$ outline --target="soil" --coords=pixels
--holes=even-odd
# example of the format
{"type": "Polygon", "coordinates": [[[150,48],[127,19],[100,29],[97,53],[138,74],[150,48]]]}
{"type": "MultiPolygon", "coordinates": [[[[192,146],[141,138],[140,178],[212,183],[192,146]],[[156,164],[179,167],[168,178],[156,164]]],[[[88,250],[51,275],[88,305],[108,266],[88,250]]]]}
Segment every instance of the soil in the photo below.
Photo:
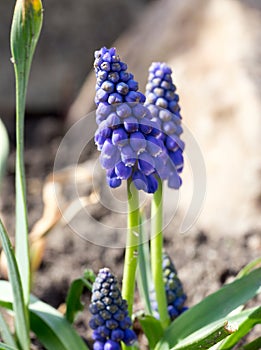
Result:
{"type": "MultiPolygon", "coordinates": [[[[174,261],[188,297],[187,305],[192,306],[207,295],[215,291],[225,283],[232,280],[243,266],[260,255],[261,243],[261,237],[260,232],[246,232],[242,238],[232,237],[223,231],[219,236],[212,237],[208,232],[201,232],[195,228],[188,234],[177,234],[176,221],[172,220],[165,230],[165,248],[174,261]]],[[[72,280],[80,276],[86,268],[92,268],[96,273],[100,267],[109,266],[121,282],[124,254],[124,249],[104,247],[83,239],[77,235],[68,227],[59,223],[55,229],[47,236],[47,240],[44,258],[34,279],[33,293],[44,301],[57,308],[64,304],[69,285],[72,280]]],[[[41,193],[46,176],[52,172],[55,155],[64,132],[64,121],[60,118],[47,116],[39,117],[32,117],[28,116],[26,126],[26,142],[25,159],[27,178],[29,221],[30,230],[37,220],[41,217],[43,208],[41,193]]],[[[12,149],[9,160],[7,174],[2,188],[0,209],[9,232],[13,237],[14,227],[14,149],[12,149]]],[[[90,298],[90,294],[86,289],[83,298],[86,303],[85,312],[79,316],[76,322],[76,329],[90,343],[90,330],[88,326],[88,315],[87,308],[90,298]]],[[[94,213],[98,221],[107,223],[115,219],[107,210],[94,213]]],[[[260,327],[256,327],[250,339],[260,332],[260,327]]],[[[11,126],[9,125],[10,136],[13,145],[14,137],[11,126]]],[[[90,237],[100,233],[95,231],[89,233],[90,237]]],[[[260,303],[260,299],[255,299],[254,303],[260,303]]],[[[91,157],[96,157],[96,153],[92,153],[91,157]]],[[[138,309],[140,304],[137,295],[138,309]]],[[[86,230],[90,227],[86,224],[86,230]]],[[[121,237],[117,239],[125,239],[121,237]]]]}

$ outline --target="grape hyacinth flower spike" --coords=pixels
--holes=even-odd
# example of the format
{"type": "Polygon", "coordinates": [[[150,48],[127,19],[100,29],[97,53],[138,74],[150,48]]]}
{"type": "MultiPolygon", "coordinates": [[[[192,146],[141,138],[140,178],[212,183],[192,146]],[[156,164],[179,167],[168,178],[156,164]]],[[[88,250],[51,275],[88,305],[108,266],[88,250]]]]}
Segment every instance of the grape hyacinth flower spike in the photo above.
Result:
{"type": "Polygon", "coordinates": [[[127,65],[121,61],[114,48],[108,49],[105,47],[95,52],[95,57],[94,66],[97,80],[95,102],[97,106],[96,115],[96,120],[98,128],[95,134],[95,142],[98,148],[101,152],[100,159],[102,167],[106,170],[107,180],[110,187],[114,188],[120,186],[123,180],[130,179],[138,190],[143,190],[149,193],[153,193],[157,190],[158,186],[156,167],[157,162],[164,162],[163,158],[166,153],[164,144],[159,137],[161,133],[160,128],[160,123],[152,120],[152,116],[149,110],[143,104],[145,101],[145,97],[142,93],[138,91],[138,84],[134,79],[132,74],[127,72],[127,65]]]}
{"type": "MultiPolygon", "coordinates": [[[[179,97],[177,93],[171,77],[172,72],[171,68],[166,65],[166,63],[154,62],[150,67],[148,81],[146,88],[146,99],[145,104],[152,114],[154,120],[160,123],[160,127],[162,131],[162,136],[161,138],[167,150],[168,159],[164,168],[167,169],[165,178],[168,180],[168,186],[171,188],[178,189],[181,185],[181,179],[179,175],[183,169],[183,157],[184,143],[180,137],[183,131],[181,124],[181,119],[179,101],[179,97]]],[[[162,167],[158,166],[159,174],[162,177],[160,173],[162,167]]]]}
{"type": "Polygon", "coordinates": [[[99,272],[93,285],[91,303],[89,308],[92,315],[89,324],[93,331],[94,346],[93,347],[94,350],[121,350],[121,341],[127,346],[133,345],[136,340],[136,335],[133,330],[130,329],[132,323],[128,313],[126,300],[122,299],[121,293],[119,289],[118,282],[116,278],[108,268],[102,268],[99,272]]]}

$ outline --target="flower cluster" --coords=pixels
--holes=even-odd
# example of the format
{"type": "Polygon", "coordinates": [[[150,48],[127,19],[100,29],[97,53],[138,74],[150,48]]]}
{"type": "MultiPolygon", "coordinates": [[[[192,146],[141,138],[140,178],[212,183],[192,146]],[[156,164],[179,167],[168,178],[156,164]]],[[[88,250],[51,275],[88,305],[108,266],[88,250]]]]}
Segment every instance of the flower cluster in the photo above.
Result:
{"type": "Polygon", "coordinates": [[[119,289],[118,282],[115,276],[110,271],[108,268],[102,268],[99,272],[93,285],[91,303],[89,308],[92,315],[89,324],[93,330],[94,350],[120,350],[121,348],[120,342],[124,342],[128,346],[132,345],[136,340],[136,334],[130,328],[132,324],[130,317],[128,315],[127,304],[126,300],[122,299],[121,293],[119,289]]]}
{"type": "MultiPolygon", "coordinates": [[[[177,275],[175,267],[168,254],[164,252],[163,255],[163,261],[162,263],[165,289],[166,295],[168,312],[172,321],[182,313],[188,309],[184,305],[187,297],[184,292],[182,284],[177,275]]],[[[156,300],[155,291],[153,290],[150,295],[151,302],[155,317],[159,318],[158,309],[156,300]]]]}
{"type": "Polygon", "coordinates": [[[103,48],[96,52],[94,65],[97,79],[95,101],[97,105],[96,118],[98,128],[95,134],[95,142],[101,153],[100,160],[102,166],[106,171],[108,185],[114,188],[121,185],[122,180],[131,179],[138,190],[143,190],[149,193],[153,193],[157,190],[158,182],[156,175],[162,176],[160,172],[164,167],[166,156],[165,147],[161,139],[162,134],[159,121],[154,121],[149,110],[143,104],[145,100],[145,96],[138,90],[138,83],[133,79],[133,75],[127,72],[127,65],[119,60],[114,48],[110,49],[103,48]]]}
{"type": "Polygon", "coordinates": [[[147,106],[153,116],[153,120],[160,122],[160,128],[162,131],[162,135],[161,139],[164,143],[167,152],[168,158],[165,165],[166,169],[165,173],[165,177],[168,181],[168,186],[177,189],[181,186],[181,179],[179,175],[183,168],[183,158],[184,142],[179,138],[183,130],[180,124],[181,124],[180,108],[178,102],[180,97],[175,93],[176,88],[172,81],[172,76],[171,78],[172,70],[164,63],[154,62],[149,69],[149,76],[146,88],[146,97],[145,106],[147,106]]]}

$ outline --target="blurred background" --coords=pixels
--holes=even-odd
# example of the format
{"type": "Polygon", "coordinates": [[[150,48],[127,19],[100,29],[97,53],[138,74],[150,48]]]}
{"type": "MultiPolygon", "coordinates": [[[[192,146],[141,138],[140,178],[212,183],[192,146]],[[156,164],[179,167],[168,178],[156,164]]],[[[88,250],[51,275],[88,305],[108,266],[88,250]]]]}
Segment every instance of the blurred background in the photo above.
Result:
{"type": "MultiPolygon", "coordinates": [[[[179,94],[184,124],[193,136],[197,146],[193,153],[195,144],[189,144],[186,149],[186,163],[178,211],[179,223],[172,223],[166,230],[166,245],[174,254],[188,290],[194,289],[193,295],[189,295],[190,302],[196,301],[232,276],[245,264],[261,253],[261,80],[261,0],[93,0],[63,1],[43,0],[44,12],[44,24],[33,62],[29,85],[26,112],[26,152],[25,157],[28,180],[28,200],[30,229],[40,218],[45,204],[42,192],[53,169],[53,164],[58,146],[66,131],[85,115],[94,109],[95,78],[92,69],[94,51],[102,46],[116,46],[122,60],[126,63],[144,92],[147,76],[147,70],[152,61],[166,61],[173,70],[173,78],[179,94]],[[199,198],[206,197],[196,208],[199,217],[187,235],[175,235],[175,244],[172,236],[180,231],[180,225],[197,190],[199,198]],[[205,164],[206,180],[200,183],[191,164],[196,164],[202,156],[205,164]],[[205,258],[209,263],[209,272],[205,272],[205,258]],[[191,277],[191,261],[193,261],[194,271],[191,277]],[[199,280],[203,281],[202,285],[195,287],[199,280]],[[188,249],[183,252],[184,245],[188,249]]],[[[52,300],[56,292],[55,306],[63,300],[66,287],[70,279],[79,273],[79,269],[86,264],[85,245],[67,228],[60,226],[48,239],[44,262],[41,266],[42,275],[37,278],[38,293],[48,301],[52,300]],[[55,281],[57,286],[50,295],[44,279],[48,276],[50,282],[55,281]],[[51,275],[52,263],[56,264],[56,269],[51,275]],[[73,271],[68,278],[68,268],[73,271]],[[67,262],[63,258],[65,253],[67,262]]],[[[14,77],[12,64],[10,60],[9,37],[14,1],[0,0],[0,114],[8,128],[12,148],[7,174],[1,195],[0,211],[4,214],[8,227],[13,230],[13,219],[10,215],[13,209],[14,151],[14,77]]],[[[119,264],[124,256],[122,250],[112,249],[109,257],[104,254],[106,248],[98,247],[88,257],[90,265],[96,268],[107,264],[114,265],[120,276],[119,264]]],[[[97,221],[112,222],[113,218],[104,208],[92,206],[92,212],[97,221]]],[[[86,150],[85,161],[93,154],[93,146],[89,145],[86,150]]],[[[83,134],[77,134],[69,147],[73,149],[83,134]]],[[[168,193],[166,204],[171,209],[172,193],[168,193]]],[[[81,223],[86,227],[85,217],[81,223]]]]}

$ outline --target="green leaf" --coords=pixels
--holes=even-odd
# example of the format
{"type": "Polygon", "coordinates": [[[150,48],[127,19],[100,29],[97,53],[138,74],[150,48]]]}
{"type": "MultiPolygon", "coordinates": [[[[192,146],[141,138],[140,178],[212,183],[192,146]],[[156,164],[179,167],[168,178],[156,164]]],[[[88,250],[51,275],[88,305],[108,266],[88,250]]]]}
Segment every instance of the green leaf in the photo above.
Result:
{"type": "Polygon", "coordinates": [[[239,348],[239,350],[260,350],[261,348],[261,337],[257,338],[253,341],[245,345],[244,346],[239,348]]]}
{"type": "Polygon", "coordinates": [[[73,323],[78,312],[82,311],[84,306],[81,301],[82,291],[83,293],[83,288],[86,287],[91,291],[92,289],[92,283],[94,282],[95,278],[95,274],[90,270],[86,270],[84,274],[84,277],[82,277],[73,281],[68,292],[67,298],[66,301],[66,319],[71,323],[73,323]]]}
{"type": "Polygon", "coordinates": [[[208,326],[207,329],[203,329],[188,337],[183,341],[174,346],[171,350],[199,350],[199,349],[203,350],[211,348],[213,346],[236,331],[237,329],[232,326],[226,321],[224,322],[220,322],[218,326],[212,327],[208,326]]]}
{"type": "Polygon", "coordinates": [[[148,242],[149,240],[146,234],[145,225],[144,215],[140,214],[140,243],[138,249],[138,260],[137,279],[137,283],[139,291],[141,298],[144,303],[146,314],[153,315],[150,299],[150,291],[153,290],[152,277],[150,266],[150,261],[149,246],[148,242]]]}
{"type": "Polygon", "coordinates": [[[71,325],[65,318],[62,314],[52,307],[46,304],[34,297],[31,297],[31,302],[29,306],[30,313],[31,327],[32,330],[43,345],[49,350],[70,350],[74,349],[81,350],[86,350],[89,348],[87,346],[81,338],[76,332],[71,325]]]}
{"type": "Polygon", "coordinates": [[[180,341],[200,329],[216,321],[224,319],[232,311],[252,298],[261,291],[261,267],[251,272],[247,275],[233,282],[222,287],[221,289],[205,298],[205,299],[182,314],[175,320],[172,323],[165,331],[162,339],[157,345],[156,349],[160,349],[161,342],[168,342],[171,349],[180,341]]]}
{"type": "Polygon", "coordinates": [[[154,349],[154,348],[156,344],[162,336],[163,334],[163,329],[160,321],[150,315],[142,315],[137,317],[145,334],[149,342],[150,349],[154,349]]]}
{"type": "Polygon", "coordinates": [[[17,336],[23,350],[28,350],[30,345],[29,336],[29,329],[28,312],[26,307],[24,301],[22,286],[20,276],[17,265],[12,246],[5,229],[0,219],[0,237],[4,251],[6,256],[8,267],[8,274],[12,289],[12,293],[14,297],[13,307],[15,315],[15,325],[17,336]]]}
{"type": "Polygon", "coordinates": [[[24,159],[24,118],[26,94],[32,59],[42,26],[42,5],[40,0],[17,0],[15,6],[11,30],[11,36],[10,41],[11,45],[12,59],[14,65],[16,84],[16,238],[15,244],[17,261],[19,270],[22,277],[22,284],[25,303],[28,304],[30,292],[30,269],[29,256],[28,233],[26,198],[24,159]]]}
{"type": "Polygon", "coordinates": [[[1,182],[5,172],[7,160],[9,152],[9,141],[7,132],[5,127],[1,119],[0,120],[0,138],[1,142],[0,153],[0,185],[1,187],[1,182]]]}
{"type": "Polygon", "coordinates": [[[16,347],[16,343],[14,338],[4,318],[0,311],[0,335],[2,339],[6,344],[7,345],[11,346],[16,347]]]}
{"type": "Polygon", "coordinates": [[[227,317],[209,324],[206,326],[191,334],[184,339],[180,340],[171,350],[192,350],[203,349],[201,350],[212,348],[216,344],[226,337],[230,338],[229,335],[232,336],[238,332],[238,327],[245,322],[245,321],[251,314],[257,310],[257,308],[253,308],[241,312],[236,315],[231,315],[227,317]]]}
{"type": "Polygon", "coordinates": [[[0,350],[19,350],[17,349],[19,348],[15,347],[2,343],[1,341],[0,343],[0,350]]]}
{"type": "MultiPolygon", "coordinates": [[[[74,349],[81,350],[88,350],[87,346],[63,315],[51,306],[41,301],[31,294],[29,308],[31,325],[31,329],[36,335],[47,350],[70,350],[74,349]]],[[[10,283],[6,281],[0,281],[0,305],[12,309],[13,296],[10,283]]]]}
{"type": "Polygon", "coordinates": [[[246,275],[251,271],[256,268],[260,265],[261,265],[261,257],[259,258],[258,258],[252,261],[248,264],[238,273],[237,278],[240,278],[246,275]]]}
{"type": "Polygon", "coordinates": [[[240,326],[237,332],[230,337],[225,341],[224,341],[220,347],[220,350],[227,350],[231,349],[237,344],[239,340],[245,336],[256,324],[260,324],[261,322],[261,307],[259,307],[250,314],[246,319],[240,326]]]}

